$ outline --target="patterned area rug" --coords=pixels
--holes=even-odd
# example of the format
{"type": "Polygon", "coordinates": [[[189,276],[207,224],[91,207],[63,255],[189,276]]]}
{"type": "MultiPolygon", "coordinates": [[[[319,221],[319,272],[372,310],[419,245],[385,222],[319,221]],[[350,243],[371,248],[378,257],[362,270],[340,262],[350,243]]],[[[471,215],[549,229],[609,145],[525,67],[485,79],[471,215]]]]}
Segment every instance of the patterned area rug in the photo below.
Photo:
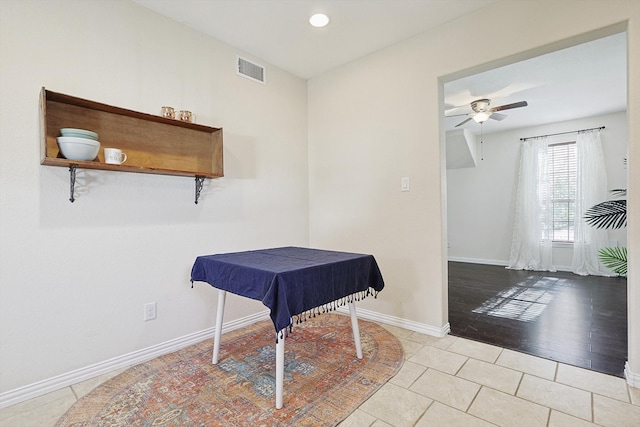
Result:
{"type": "Polygon", "coordinates": [[[375,323],[359,320],[363,359],[356,359],[349,315],[323,314],[296,326],[285,342],[284,409],[275,410],[275,333],[270,319],[222,335],[219,365],[211,364],[213,340],[209,340],[133,367],[99,386],[72,406],[57,422],[56,426],[268,426],[332,426],[338,424],[398,372],[403,363],[403,351],[400,343],[393,335],[375,323]]]}

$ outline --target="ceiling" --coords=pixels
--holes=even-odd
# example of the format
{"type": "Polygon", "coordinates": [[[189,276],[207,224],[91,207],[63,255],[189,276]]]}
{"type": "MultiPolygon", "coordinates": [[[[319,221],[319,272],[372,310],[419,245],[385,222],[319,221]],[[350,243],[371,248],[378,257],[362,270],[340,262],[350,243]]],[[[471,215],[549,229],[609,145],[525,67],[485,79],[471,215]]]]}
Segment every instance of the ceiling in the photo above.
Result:
{"type": "MultiPolygon", "coordinates": [[[[622,33],[607,37],[464,78],[445,84],[445,116],[471,112],[470,102],[482,98],[491,98],[491,107],[527,100],[528,107],[499,111],[508,117],[501,121],[489,120],[483,124],[483,132],[488,133],[569,120],[626,110],[626,35],[622,33]],[[453,106],[465,106],[460,109],[453,106]]],[[[467,118],[466,116],[445,118],[445,127],[448,131],[467,118]]],[[[457,129],[466,128],[477,135],[480,131],[480,126],[472,120],[457,129]]]]}
{"type": "MultiPolygon", "coordinates": [[[[235,47],[259,61],[265,61],[304,79],[308,79],[487,6],[495,0],[197,0],[132,0],[139,4],[235,47]],[[326,28],[313,28],[308,23],[308,17],[317,12],[326,13],[332,20],[326,28]]],[[[508,116],[504,121],[488,120],[481,128],[487,133],[626,110],[626,39],[624,34],[619,34],[450,82],[445,85],[445,115],[471,113],[470,102],[482,98],[491,98],[492,107],[525,100],[529,103],[527,107],[500,112],[508,116]]],[[[451,130],[466,117],[445,118],[445,130],[451,130]]],[[[480,133],[480,126],[471,120],[462,127],[476,134],[480,133]]]]}
{"type": "Polygon", "coordinates": [[[254,60],[262,60],[288,71],[304,79],[310,78],[475,11],[493,2],[493,0],[159,0],[132,0],[141,5],[233,46],[255,57],[254,60]],[[309,17],[316,13],[325,13],[332,20],[325,28],[314,28],[308,24],[309,17]]]}

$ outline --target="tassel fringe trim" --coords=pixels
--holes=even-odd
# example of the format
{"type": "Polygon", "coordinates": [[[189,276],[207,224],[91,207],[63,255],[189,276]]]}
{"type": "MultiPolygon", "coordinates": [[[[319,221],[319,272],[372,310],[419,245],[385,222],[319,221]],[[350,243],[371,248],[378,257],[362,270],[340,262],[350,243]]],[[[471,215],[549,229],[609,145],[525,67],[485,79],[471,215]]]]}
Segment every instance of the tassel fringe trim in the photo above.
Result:
{"type": "Polygon", "coordinates": [[[276,342],[280,339],[287,336],[288,334],[293,332],[294,324],[298,325],[317,316],[334,311],[341,307],[351,303],[363,300],[369,296],[377,298],[378,292],[369,288],[365,291],[360,291],[350,295],[314,308],[293,316],[289,325],[289,327],[282,330],[277,333],[276,342]]]}

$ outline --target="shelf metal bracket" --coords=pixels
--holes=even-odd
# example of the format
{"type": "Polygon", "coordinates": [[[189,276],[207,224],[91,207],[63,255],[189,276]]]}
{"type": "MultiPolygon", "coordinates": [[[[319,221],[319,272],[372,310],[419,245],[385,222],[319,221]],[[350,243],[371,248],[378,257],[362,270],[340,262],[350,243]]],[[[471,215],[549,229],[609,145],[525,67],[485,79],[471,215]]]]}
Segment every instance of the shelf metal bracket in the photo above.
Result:
{"type": "Polygon", "coordinates": [[[195,176],[195,204],[198,204],[199,197],[204,185],[205,176],[195,176]]]}
{"type": "Polygon", "coordinates": [[[74,195],[74,191],[76,179],[76,175],[77,165],[75,164],[71,164],[69,168],[70,176],[70,196],[69,200],[73,203],[75,200],[74,195]]]}

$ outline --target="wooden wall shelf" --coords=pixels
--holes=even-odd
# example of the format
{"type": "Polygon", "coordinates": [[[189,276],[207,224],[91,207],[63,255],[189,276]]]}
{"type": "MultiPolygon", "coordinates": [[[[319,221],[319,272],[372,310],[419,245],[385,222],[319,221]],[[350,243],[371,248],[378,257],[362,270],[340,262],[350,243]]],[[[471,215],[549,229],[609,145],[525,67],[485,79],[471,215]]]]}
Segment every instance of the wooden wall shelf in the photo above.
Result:
{"type": "MultiPolygon", "coordinates": [[[[196,202],[204,178],[215,178],[224,176],[223,169],[223,144],[222,129],[205,126],[138,112],[50,91],[42,87],[40,99],[42,139],[41,150],[41,164],[73,168],[73,177],[77,168],[196,177],[196,202]],[[94,161],[77,161],[64,158],[59,149],[56,138],[60,135],[60,128],[80,128],[98,133],[101,146],[98,156],[94,161]],[[128,156],[126,164],[118,165],[104,163],[104,149],[109,147],[122,149],[128,156]]],[[[71,193],[71,202],[75,198],[71,193]]]]}

